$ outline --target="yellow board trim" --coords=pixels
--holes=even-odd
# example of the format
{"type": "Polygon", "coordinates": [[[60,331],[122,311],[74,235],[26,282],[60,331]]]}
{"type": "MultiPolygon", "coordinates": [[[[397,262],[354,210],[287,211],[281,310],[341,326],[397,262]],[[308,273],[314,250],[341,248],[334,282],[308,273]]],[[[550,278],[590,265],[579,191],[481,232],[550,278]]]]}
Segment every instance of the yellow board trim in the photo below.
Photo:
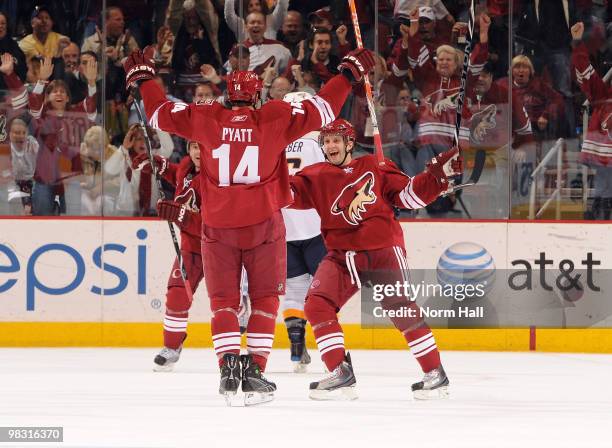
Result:
{"type": "MultiPolygon", "coordinates": [[[[0,347],[158,347],[162,345],[162,323],[106,323],[84,322],[0,322],[0,347]]],[[[530,329],[439,329],[434,331],[438,347],[443,350],[508,351],[528,351],[530,344],[530,329]]],[[[612,329],[537,329],[535,350],[550,352],[571,352],[612,353],[612,329]]],[[[362,329],[359,324],[342,324],[345,333],[346,347],[354,349],[406,349],[406,342],[395,329],[362,329]]],[[[190,323],[188,328],[189,336],[185,346],[195,348],[212,347],[209,323],[190,323]]],[[[284,324],[277,324],[274,348],[288,348],[289,344],[284,324]]],[[[316,348],[311,329],[307,329],[307,342],[309,347],[316,348]]]]}
{"type": "Polygon", "coordinates": [[[594,353],[612,353],[612,329],[604,328],[592,328],[588,329],[538,329],[536,340],[536,351],[555,352],[571,352],[594,353]]]}

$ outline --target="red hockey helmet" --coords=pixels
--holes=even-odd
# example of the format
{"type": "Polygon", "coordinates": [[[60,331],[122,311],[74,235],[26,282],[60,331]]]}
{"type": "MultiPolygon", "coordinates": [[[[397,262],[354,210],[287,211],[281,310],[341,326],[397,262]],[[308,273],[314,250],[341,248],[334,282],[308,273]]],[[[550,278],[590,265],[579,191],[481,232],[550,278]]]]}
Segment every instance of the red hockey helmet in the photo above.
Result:
{"type": "Polygon", "coordinates": [[[227,96],[230,102],[245,102],[255,104],[262,89],[263,85],[261,80],[255,72],[251,71],[234,71],[227,77],[227,96]]]}
{"type": "Polygon", "coordinates": [[[320,129],[319,139],[319,143],[321,147],[323,147],[324,141],[325,136],[335,135],[339,135],[344,138],[345,144],[349,141],[356,141],[356,134],[354,128],[351,123],[344,119],[337,119],[320,129]]]}

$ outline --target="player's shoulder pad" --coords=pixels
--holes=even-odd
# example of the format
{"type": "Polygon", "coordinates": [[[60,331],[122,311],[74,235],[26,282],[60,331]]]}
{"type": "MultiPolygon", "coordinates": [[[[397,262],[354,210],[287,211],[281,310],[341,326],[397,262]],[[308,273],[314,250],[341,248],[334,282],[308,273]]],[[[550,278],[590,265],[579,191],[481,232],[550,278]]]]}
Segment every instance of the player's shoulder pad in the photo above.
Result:
{"type": "Polygon", "coordinates": [[[299,171],[298,174],[311,177],[315,177],[325,170],[327,168],[334,167],[326,161],[321,162],[317,162],[311,165],[306,166],[299,171]]]}
{"type": "Polygon", "coordinates": [[[261,113],[261,118],[265,121],[273,121],[281,119],[287,120],[287,113],[291,108],[291,104],[285,102],[280,100],[270,100],[265,103],[260,109],[261,113]]]}
{"type": "Polygon", "coordinates": [[[393,161],[384,157],[385,165],[379,165],[376,155],[370,154],[358,158],[357,160],[361,160],[369,166],[373,167],[376,169],[381,168],[379,171],[386,174],[397,174],[407,176],[393,161]]]}

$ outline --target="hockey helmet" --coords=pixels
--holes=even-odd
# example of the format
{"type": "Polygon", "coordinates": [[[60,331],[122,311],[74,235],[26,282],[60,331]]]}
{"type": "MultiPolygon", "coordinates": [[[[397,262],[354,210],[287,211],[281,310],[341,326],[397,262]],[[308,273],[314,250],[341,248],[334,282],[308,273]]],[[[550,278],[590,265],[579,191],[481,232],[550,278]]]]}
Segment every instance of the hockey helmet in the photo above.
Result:
{"type": "Polygon", "coordinates": [[[254,104],[258,101],[263,85],[261,80],[255,72],[251,71],[235,71],[230,73],[227,79],[227,97],[230,102],[244,102],[254,104]]]}
{"type": "Polygon", "coordinates": [[[319,140],[319,145],[323,148],[325,136],[335,135],[339,135],[343,137],[345,144],[349,141],[356,141],[356,135],[355,130],[351,123],[344,119],[337,119],[334,121],[326,125],[320,129],[319,140]]]}

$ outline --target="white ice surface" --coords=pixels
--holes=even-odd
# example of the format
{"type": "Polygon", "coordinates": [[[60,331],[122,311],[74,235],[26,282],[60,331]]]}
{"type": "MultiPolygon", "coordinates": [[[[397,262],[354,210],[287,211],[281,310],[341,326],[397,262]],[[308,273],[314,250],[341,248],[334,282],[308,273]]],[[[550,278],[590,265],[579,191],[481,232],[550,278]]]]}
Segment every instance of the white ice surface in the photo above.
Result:
{"type": "Polygon", "coordinates": [[[510,353],[443,352],[443,361],[451,382],[451,400],[419,403],[411,398],[410,384],[422,377],[417,364],[407,351],[352,351],[358,383],[359,400],[352,402],[312,402],[307,397],[308,383],[322,377],[322,364],[315,358],[310,374],[291,374],[287,351],[275,350],[271,356],[267,376],[278,384],[275,402],[248,408],[228,408],[217,393],[218,377],[214,355],[211,350],[186,349],[174,373],[153,373],[151,367],[154,349],[0,349],[0,426],[64,426],[64,442],[60,444],[0,444],[0,448],[11,446],[108,447],[221,447],[268,448],[387,447],[392,448],[521,447],[612,447],[612,355],[510,353]]]}

